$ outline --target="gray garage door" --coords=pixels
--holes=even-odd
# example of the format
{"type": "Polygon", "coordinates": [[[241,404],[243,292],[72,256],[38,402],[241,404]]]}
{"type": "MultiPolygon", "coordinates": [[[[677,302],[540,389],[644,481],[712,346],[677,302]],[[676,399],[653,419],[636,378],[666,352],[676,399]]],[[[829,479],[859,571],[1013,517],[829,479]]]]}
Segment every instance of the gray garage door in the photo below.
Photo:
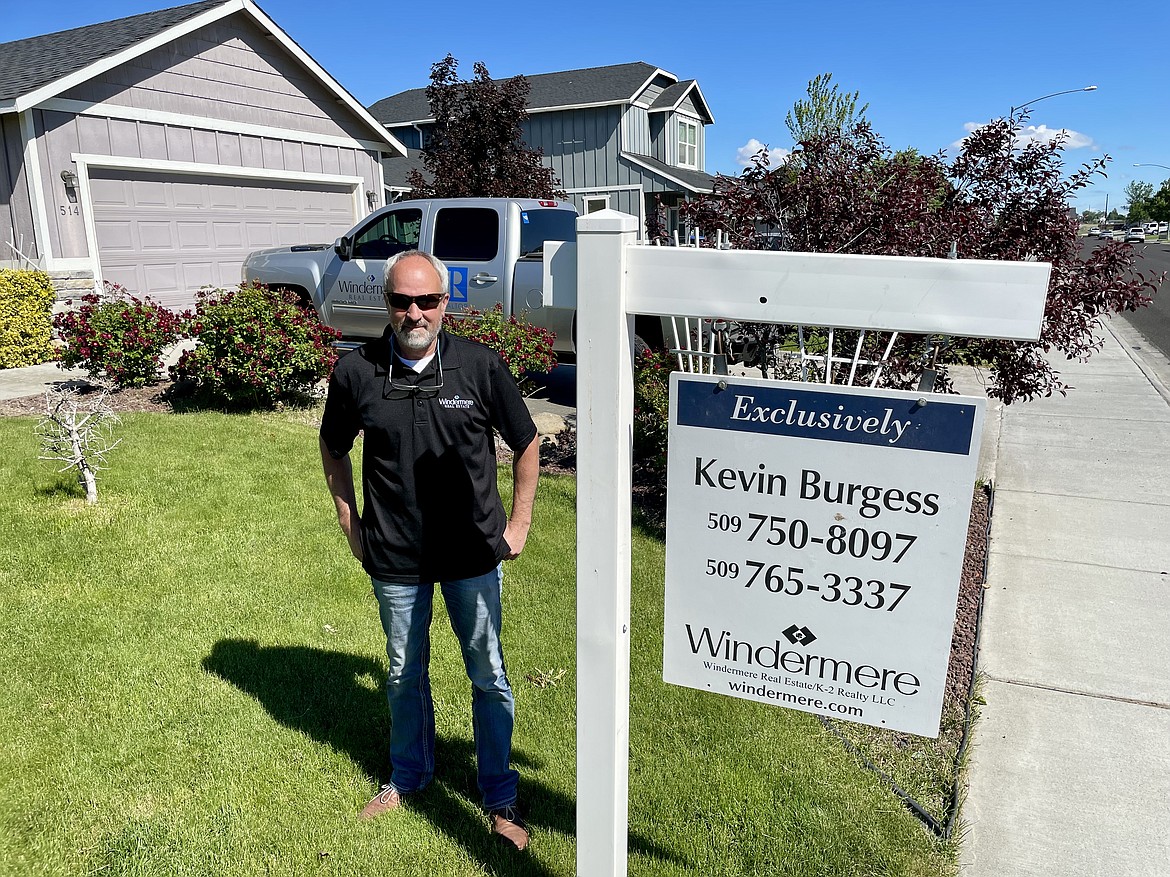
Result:
{"type": "Polygon", "coordinates": [[[132,295],[149,296],[171,308],[186,308],[192,304],[196,290],[204,286],[231,287],[239,282],[242,261],[249,252],[266,247],[308,243],[331,242],[355,224],[353,195],[350,188],[200,175],[183,176],[135,170],[94,168],[90,169],[92,206],[103,279],[123,285],[132,295]]]}

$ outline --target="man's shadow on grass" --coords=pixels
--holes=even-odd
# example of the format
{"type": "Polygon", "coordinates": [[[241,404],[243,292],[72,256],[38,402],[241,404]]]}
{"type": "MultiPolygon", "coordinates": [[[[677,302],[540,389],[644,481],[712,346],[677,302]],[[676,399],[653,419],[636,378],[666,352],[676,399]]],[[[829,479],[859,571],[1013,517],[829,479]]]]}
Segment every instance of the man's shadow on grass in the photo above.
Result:
{"type": "MultiPolygon", "coordinates": [[[[343,752],[379,785],[389,780],[389,717],[384,691],[385,670],[380,662],[370,658],[304,646],[260,646],[256,640],[226,639],[217,642],[202,663],[205,670],[226,680],[261,703],[275,720],[343,752]]],[[[507,849],[488,832],[485,818],[469,812],[461,796],[477,798],[474,744],[470,740],[441,736],[436,739],[436,777],[425,791],[410,798],[408,806],[458,843],[493,873],[537,877],[550,877],[551,872],[534,858],[507,849]]],[[[575,801],[538,781],[521,778],[520,796],[527,821],[533,828],[575,836],[575,801]]],[[[633,834],[629,840],[631,851],[681,864],[677,855],[633,834]]],[[[520,768],[539,769],[539,763],[514,747],[512,763],[520,768]]]]}

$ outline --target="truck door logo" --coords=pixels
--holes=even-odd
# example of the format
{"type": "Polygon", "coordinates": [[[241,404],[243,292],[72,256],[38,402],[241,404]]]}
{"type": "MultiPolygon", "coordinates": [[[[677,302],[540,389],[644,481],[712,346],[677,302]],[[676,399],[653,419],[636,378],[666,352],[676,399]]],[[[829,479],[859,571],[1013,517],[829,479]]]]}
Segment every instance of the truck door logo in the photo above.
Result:
{"type": "Polygon", "coordinates": [[[467,268],[449,268],[449,280],[451,301],[464,303],[468,301],[467,285],[467,268]]]}

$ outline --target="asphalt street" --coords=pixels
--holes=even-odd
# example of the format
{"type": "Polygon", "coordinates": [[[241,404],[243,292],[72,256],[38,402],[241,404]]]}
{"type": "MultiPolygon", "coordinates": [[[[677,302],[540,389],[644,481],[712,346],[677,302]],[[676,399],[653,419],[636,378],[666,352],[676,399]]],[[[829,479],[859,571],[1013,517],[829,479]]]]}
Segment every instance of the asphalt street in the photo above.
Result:
{"type": "MultiPolygon", "coordinates": [[[[1170,280],[1150,305],[1135,313],[1122,315],[1121,319],[1129,323],[1160,356],[1162,362],[1170,361],[1170,280]]],[[[1133,245],[1139,256],[1136,264],[1137,270],[1149,277],[1165,272],[1170,276],[1170,242],[1150,242],[1133,245]]],[[[1098,241],[1086,241],[1086,247],[1090,249],[1098,245],[1098,241]]],[[[1149,355],[1153,351],[1146,350],[1138,352],[1149,355]]]]}

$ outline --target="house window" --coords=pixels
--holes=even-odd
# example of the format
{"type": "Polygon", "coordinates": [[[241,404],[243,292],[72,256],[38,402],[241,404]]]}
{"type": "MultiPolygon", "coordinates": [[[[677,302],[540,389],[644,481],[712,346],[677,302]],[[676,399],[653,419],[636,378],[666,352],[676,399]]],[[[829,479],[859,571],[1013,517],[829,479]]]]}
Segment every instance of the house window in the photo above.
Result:
{"type": "Polygon", "coordinates": [[[678,166],[698,169],[698,124],[689,121],[679,120],[678,125],[679,140],[678,149],[678,166]]]}
{"type": "Polygon", "coordinates": [[[584,213],[588,214],[609,208],[609,195],[599,195],[597,196],[586,196],[584,199],[584,213]]]}

